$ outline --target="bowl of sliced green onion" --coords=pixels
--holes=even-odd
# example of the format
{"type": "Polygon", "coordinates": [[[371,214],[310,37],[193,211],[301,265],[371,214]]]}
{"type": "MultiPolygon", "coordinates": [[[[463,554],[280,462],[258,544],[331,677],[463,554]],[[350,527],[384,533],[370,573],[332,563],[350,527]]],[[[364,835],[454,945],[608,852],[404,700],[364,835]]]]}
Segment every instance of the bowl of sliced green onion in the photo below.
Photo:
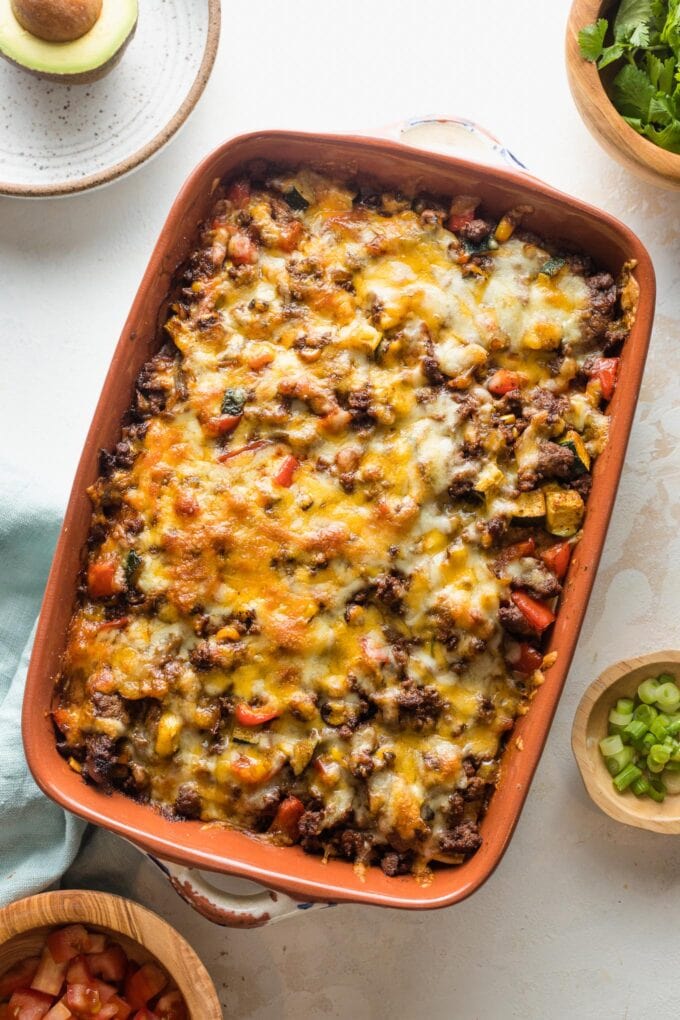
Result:
{"type": "Polygon", "coordinates": [[[587,791],[596,804],[611,817],[620,822],[662,833],[680,833],[680,652],[665,651],[616,663],[603,672],[586,690],[577,709],[572,731],[572,748],[587,791]]]}

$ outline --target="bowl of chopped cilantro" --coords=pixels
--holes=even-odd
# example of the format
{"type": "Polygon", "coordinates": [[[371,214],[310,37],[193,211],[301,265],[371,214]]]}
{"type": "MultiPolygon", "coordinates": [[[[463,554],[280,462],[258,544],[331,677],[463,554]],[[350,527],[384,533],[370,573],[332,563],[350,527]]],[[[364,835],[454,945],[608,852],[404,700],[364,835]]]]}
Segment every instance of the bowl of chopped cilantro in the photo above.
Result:
{"type": "Polygon", "coordinates": [[[619,822],[665,834],[680,834],[680,651],[664,651],[619,662],[605,670],[585,691],[577,709],[572,730],[572,749],[586,789],[592,800],[608,815],[619,822]]]}
{"type": "Polygon", "coordinates": [[[680,0],[618,0],[612,3],[599,0],[575,0],[570,15],[567,36],[567,71],[572,94],[582,118],[593,135],[614,158],[639,176],[664,187],[680,188],[680,0]]]}

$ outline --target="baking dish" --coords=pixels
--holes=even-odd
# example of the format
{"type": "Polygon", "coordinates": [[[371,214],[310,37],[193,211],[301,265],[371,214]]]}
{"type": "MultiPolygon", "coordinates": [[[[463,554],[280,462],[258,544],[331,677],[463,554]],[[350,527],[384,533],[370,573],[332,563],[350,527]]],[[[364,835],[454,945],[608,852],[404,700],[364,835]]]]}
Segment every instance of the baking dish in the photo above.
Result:
{"type": "Polygon", "coordinates": [[[516,824],[544,744],[575,647],[603,544],[630,431],[652,324],[654,301],[654,273],[648,254],[636,236],[611,217],[515,171],[493,168],[455,157],[418,150],[394,140],[271,131],[242,136],[225,143],[203,161],[188,180],[174,204],[152,256],[115,353],[85,445],[48,582],[27,681],[23,723],[27,760],[39,786],[62,806],[125,837],[150,854],[166,858],[174,885],[220,923],[260,924],[291,909],[286,893],[307,902],[350,901],[413,909],[443,907],[459,901],[479,887],[499,863],[516,824]],[[49,710],[74,598],[82,548],[89,528],[90,507],[85,490],[98,474],[98,449],[114,445],[140,368],[159,346],[175,270],[193,248],[199,222],[209,210],[214,182],[252,158],[277,162],[310,164],[343,177],[364,173],[400,190],[477,194],[492,215],[529,202],[536,211],[526,224],[540,234],[556,236],[593,256],[600,267],[617,273],[624,261],[635,258],[641,294],[637,318],[623,355],[620,383],[611,406],[612,436],[597,464],[584,535],[573,559],[549,649],[559,654],[529,712],[514,729],[503,759],[501,779],[481,828],[485,843],[464,865],[437,869],[429,886],[418,884],[412,877],[390,878],[373,868],[361,879],[348,862],[310,857],[298,848],[276,847],[242,833],[196,822],[173,822],[120,794],[106,795],[83,783],[56,751],[49,710]],[[206,883],[191,868],[231,874],[262,883],[276,892],[262,894],[257,912],[209,909],[206,883]]]}

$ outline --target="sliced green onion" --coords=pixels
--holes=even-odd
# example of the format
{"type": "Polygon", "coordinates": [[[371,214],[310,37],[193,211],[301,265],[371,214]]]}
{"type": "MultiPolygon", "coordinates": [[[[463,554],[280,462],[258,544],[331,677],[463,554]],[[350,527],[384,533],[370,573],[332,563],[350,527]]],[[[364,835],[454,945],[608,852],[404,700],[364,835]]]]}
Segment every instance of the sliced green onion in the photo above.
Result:
{"type": "Polygon", "coordinates": [[[675,683],[671,681],[661,684],[657,690],[656,703],[663,712],[675,712],[680,704],[680,691],[675,683]]]}
{"type": "Polygon", "coordinates": [[[604,758],[613,756],[622,751],[624,746],[620,736],[618,735],[603,738],[599,743],[599,747],[604,758]]]}
{"type": "Polygon", "coordinates": [[[657,679],[659,684],[671,683],[675,683],[677,681],[673,675],[666,673],[659,675],[657,679]]]}
{"type": "Polygon", "coordinates": [[[631,789],[636,796],[643,796],[649,792],[650,784],[646,776],[643,774],[631,784],[631,789]]]}
{"type": "Polygon", "coordinates": [[[648,753],[651,749],[657,742],[657,739],[652,732],[647,732],[640,743],[640,750],[645,753],[648,753]]]}
{"type": "Polygon", "coordinates": [[[633,741],[642,739],[646,733],[648,729],[647,725],[640,720],[634,720],[625,727],[624,731],[633,741]]]}
{"type": "Polygon", "coordinates": [[[624,727],[630,723],[633,719],[633,713],[619,713],[616,709],[612,709],[609,714],[609,723],[618,727],[624,727]]]}
{"type": "Polygon", "coordinates": [[[633,748],[626,746],[619,752],[605,759],[605,765],[612,776],[616,776],[629,764],[633,762],[635,755],[633,748]]]}
{"type": "Polygon", "coordinates": [[[660,685],[658,680],[654,678],[649,678],[641,683],[638,688],[637,693],[640,700],[646,704],[652,705],[656,700],[657,691],[660,685]]]}
{"type": "Polygon", "coordinates": [[[625,715],[634,713],[635,704],[634,700],[629,698],[618,699],[616,706],[616,712],[625,715]]]}
{"type": "Polygon", "coordinates": [[[667,728],[669,734],[674,736],[680,732],[680,717],[672,717],[670,723],[667,728]]]}
{"type": "Polygon", "coordinates": [[[642,704],[635,709],[633,716],[634,720],[643,721],[648,728],[658,715],[657,710],[650,705],[642,704]]]}
{"type": "Polygon", "coordinates": [[[671,752],[669,748],[662,744],[655,744],[650,750],[648,756],[648,761],[650,759],[657,764],[665,765],[670,760],[671,752]]]}
{"type": "Polygon", "coordinates": [[[680,760],[675,760],[671,759],[670,761],[666,763],[665,769],[664,771],[675,773],[680,773],[680,760]]]}
{"type": "Polygon", "coordinates": [[[650,783],[647,793],[648,796],[658,803],[662,803],[664,801],[666,792],[663,783],[657,779],[650,783]]]}
{"type": "Polygon", "coordinates": [[[613,784],[618,791],[621,792],[628,788],[631,784],[642,776],[642,770],[630,762],[619,774],[614,777],[613,784]]]}
{"type": "Polygon", "coordinates": [[[653,734],[657,739],[658,741],[662,742],[668,734],[667,728],[662,721],[661,717],[657,717],[648,728],[649,732],[653,734]]]}

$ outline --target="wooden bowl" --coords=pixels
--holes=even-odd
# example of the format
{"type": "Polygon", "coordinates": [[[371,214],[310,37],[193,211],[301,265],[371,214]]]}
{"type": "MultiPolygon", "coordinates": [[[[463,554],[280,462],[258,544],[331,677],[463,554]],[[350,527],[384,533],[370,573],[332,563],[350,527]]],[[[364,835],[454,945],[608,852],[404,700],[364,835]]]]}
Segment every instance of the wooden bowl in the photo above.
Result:
{"type": "Polygon", "coordinates": [[[222,1010],[211,978],[195,952],[180,934],[157,915],[130,900],[106,893],[83,890],[65,890],[36,895],[18,901],[0,910],[0,975],[20,960],[38,954],[50,929],[72,923],[81,923],[94,930],[107,933],[122,945],[130,958],[139,963],[156,961],[172,978],[184,997],[191,1020],[222,1020],[222,1010]]]}
{"type": "MultiPolygon", "coordinates": [[[[601,73],[595,65],[581,57],[578,42],[578,34],[581,29],[601,17],[609,17],[610,24],[618,5],[618,0],[573,0],[568,23],[566,41],[566,68],[571,92],[582,119],[594,137],[611,156],[630,171],[649,182],[670,189],[680,189],[680,155],[666,151],[640,135],[628,125],[609,99],[601,73]]],[[[611,65],[603,71],[605,80],[613,76],[617,65],[611,65]]]]}
{"type": "Polygon", "coordinates": [[[611,818],[629,825],[660,833],[671,834],[680,833],[680,795],[668,795],[661,805],[647,797],[638,798],[630,792],[620,793],[615,789],[598,746],[599,741],[607,735],[608,714],[619,698],[633,697],[639,684],[648,677],[655,677],[662,673],[670,673],[680,684],[680,651],[662,651],[640,657],[621,661],[605,670],[586,690],[578,706],[572,729],[572,749],[587,791],[594,802],[611,818]]]}

